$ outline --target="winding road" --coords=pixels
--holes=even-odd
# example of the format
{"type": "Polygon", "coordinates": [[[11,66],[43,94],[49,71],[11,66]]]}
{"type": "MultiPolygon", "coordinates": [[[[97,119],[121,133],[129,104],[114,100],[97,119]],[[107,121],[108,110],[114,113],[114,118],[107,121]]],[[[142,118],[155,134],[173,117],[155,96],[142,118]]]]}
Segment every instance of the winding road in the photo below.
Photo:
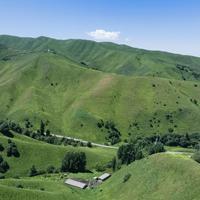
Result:
{"type": "MultiPolygon", "coordinates": [[[[50,134],[53,136],[60,138],[64,138],[72,140],[81,142],[85,144],[87,144],[89,141],[84,140],[80,139],[67,136],[60,135],[54,134],[50,134]]],[[[91,142],[92,146],[100,147],[104,148],[117,149],[118,149],[118,147],[105,145],[91,142]]]]}

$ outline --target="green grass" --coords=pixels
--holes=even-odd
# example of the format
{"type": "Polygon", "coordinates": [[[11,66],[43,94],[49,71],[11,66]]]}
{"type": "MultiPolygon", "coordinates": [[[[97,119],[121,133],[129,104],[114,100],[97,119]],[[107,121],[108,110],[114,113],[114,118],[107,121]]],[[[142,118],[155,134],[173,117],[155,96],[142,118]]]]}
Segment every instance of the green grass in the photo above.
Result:
{"type": "MultiPolygon", "coordinates": [[[[16,135],[12,140],[16,144],[18,149],[20,153],[20,158],[10,157],[6,157],[6,147],[2,154],[5,160],[9,163],[10,167],[9,171],[6,174],[7,177],[20,176],[28,176],[28,172],[32,165],[35,165],[37,169],[46,170],[49,165],[53,165],[57,168],[59,168],[66,152],[71,151],[82,151],[86,153],[87,161],[87,169],[92,170],[95,168],[97,163],[102,164],[102,165],[112,160],[116,153],[116,150],[110,149],[106,149],[94,147],[93,148],[81,147],[63,146],[47,144],[47,143],[37,141],[24,136],[16,135]]],[[[8,138],[0,134],[0,141],[4,147],[8,146],[7,140],[8,138]]]]}
{"type": "Polygon", "coordinates": [[[198,177],[199,177],[200,173],[200,168],[199,164],[187,157],[181,157],[177,155],[157,154],[136,162],[135,162],[129,166],[123,168],[117,172],[107,181],[98,189],[99,199],[122,199],[127,200],[132,198],[140,200],[145,199],[160,200],[164,200],[168,199],[173,200],[181,200],[185,199],[189,200],[196,199],[196,200],[200,198],[199,185],[200,181],[198,177]],[[127,182],[123,183],[123,176],[128,173],[132,174],[130,178],[127,182]]]}
{"type": "MultiPolygon", "coordinates": [[[[98,188],[82,190],[66,186],[63,183],[65,176],[56,175],[52,175],[49,177],[40,176],[31,178],[15,179],[10,179],[0,180],[0,198],[4,200],[21,199],[19,200],[28,199],[56,199],[60,200],[65,199],[86,199],[109,200],[111,199],[116,200],[121,199],[128,200],[133,198],[137,200],[149,199],[150,200],[164,200],[168,199],[173,200],[196,200],[200,198],[200,182],[199,178],[200,174],[200,168],[199,164],[187,157],[182,157],[174,155],[168,155],[163,153],[161,154],[157,154],[133,163],[128,166],[124,166],[118,171],[111,176],[111,178],[106,181],[100,186],[98,188]],[[127,182],[123,183],[123,178],[128,173],[132,174],[127,182]],[[21,189],[15,187],[20,184],[25,188],[21,189]],[[44,187],[44,191],[40,190],[44,187]]],[[[91,175],[87,174],[78,174],[77,177],[87,178],[91,178],[91,175]]],[[[74,174],[69,174],[68,177],[74,177],[74,174]]]]}

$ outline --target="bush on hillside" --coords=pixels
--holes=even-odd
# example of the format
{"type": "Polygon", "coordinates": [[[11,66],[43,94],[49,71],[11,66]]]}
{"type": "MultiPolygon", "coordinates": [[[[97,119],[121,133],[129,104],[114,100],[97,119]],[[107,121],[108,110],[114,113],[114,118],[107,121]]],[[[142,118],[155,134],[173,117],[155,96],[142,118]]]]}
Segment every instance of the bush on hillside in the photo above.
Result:
{"type": "Polygon", "coordinates": [[[35,166],[36,165],[32,165],[32,166],[29,171],[29,175],[30,177],[38,175],[38,172],[35,166]]]}
{"type": "Polygon", "coordinates": [[[46,171],[48,172],[46,173],[54,173],[56,169],[55,168],[54,166],[50,165],[51,166],[48,166],[46,171]]]}
{"type": "Polygon", "coordinates": [[[131,174],[129,173],[127,174],[123,177],[123,183],[127,182],[130,178],[131,176],[131,174]]]}

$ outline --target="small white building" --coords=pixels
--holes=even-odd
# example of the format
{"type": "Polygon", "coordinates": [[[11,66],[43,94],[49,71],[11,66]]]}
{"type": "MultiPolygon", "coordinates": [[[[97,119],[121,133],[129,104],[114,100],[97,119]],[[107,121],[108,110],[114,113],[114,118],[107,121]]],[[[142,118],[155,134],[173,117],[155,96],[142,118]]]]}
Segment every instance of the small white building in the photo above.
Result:
{"type": "Polygon", "coordinates": [[[87,184],[83,182],[75,180],[68,178],[70,179],[66,179],[65,182],[65,184],[76,187],[83,189],[85,189],[87,186],[87,184]]]}
{"type": "Polygon", "coordinates": [[[105,173],[103,174],[99,177],[98,178],[99,180],[104,181],[110,177],[112,175],[108,173],[105,173]]]}

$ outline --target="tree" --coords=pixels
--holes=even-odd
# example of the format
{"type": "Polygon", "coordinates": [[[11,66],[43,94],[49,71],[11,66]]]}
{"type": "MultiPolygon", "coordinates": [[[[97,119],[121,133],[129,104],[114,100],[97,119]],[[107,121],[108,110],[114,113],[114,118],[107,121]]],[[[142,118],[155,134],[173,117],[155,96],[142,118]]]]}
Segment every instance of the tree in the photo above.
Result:
{"type": "Polygon", "coordinates": [[[84,152],[67,152],[65,156],[63,160],[62,159],[61,171],[66,172],[83,172],[85,171],[86,163],[86,156],[84,152]]]}
{"type": "Polygon", "coordinates": [[[117,160],[116,162],[116,158],[115,156],[112,160],[111,165],[112,163],[112,170],[115,171],[116,170],[116,166],[117,160]]]}
{"type": "Polygon", "coordinates": [[[10,143],[9,141],[9,144],[7,148],[7,156],[9,157],[14,156],[15,157],[19,157],[20,155],[20,154],[15,143],[11,141],[10,143]]]}
{"type": "Polygon", "coordinates": [[[9,166],[7,162],[3,160],[0,164],[0,173],[4,173],[8,171],[7,170],[9,169],[9,166]]]}
{"type": "Polygon", "coordinates": [[[87,142],[87,147],[91,148],[92,147],[92,143],[91,142],[87,142]]]}
{"type": "Polygon", "coordinates": [[[136,150],[135,156],[135,160],[139,160],[143,158],[144,156],[142,152],[143,151],[138,150],[137,152],[136,150]]]}
{"type": "Polygon", "coordinates": [[[39,173],[38,172],[35,166],[33,164],[31,168],[30,169],[29,174],[30,178],[31,176],[35,176],[39,173]]]}
{"type": "Polygon", "coordinates": [[[40,127],[40,132],[43,136],[45,132],[45,127],[46,127],[45,123],[41,120],[40,127]]]}
{"type": "Polygon", "coordinates": [[[3,160],[3,158],[0,154],[0,164],[3,160]]]}
{"type": "Polygon", "coordinates": [[[13,137],[13,135],[10,131],[9,123],[8,122],[4,122],[0,124],[0,132],[6,136],[9,137],[13,137]]]}
{"type": "Polygon", "coordinates": [[[148,151],[149,155],[161,152],[164,152],[165,151],[164,146],[161,142],[156,142],[158,143],[149,146],[149,150],[148,151]]]}
{"type": "Polygon", "coordinates": [[[2,144],[0,142],[0,151],[4,151],[4,148],[2,144]]]}
{"type": "Polygon", "coordinates": [[[134,144],[125,144],[127,145],[123,145],[119,147],[117,154],[119,159],[121,159],[123,165],[124,164],[129,164],[135,160],[135,148],[134,144]]]}

